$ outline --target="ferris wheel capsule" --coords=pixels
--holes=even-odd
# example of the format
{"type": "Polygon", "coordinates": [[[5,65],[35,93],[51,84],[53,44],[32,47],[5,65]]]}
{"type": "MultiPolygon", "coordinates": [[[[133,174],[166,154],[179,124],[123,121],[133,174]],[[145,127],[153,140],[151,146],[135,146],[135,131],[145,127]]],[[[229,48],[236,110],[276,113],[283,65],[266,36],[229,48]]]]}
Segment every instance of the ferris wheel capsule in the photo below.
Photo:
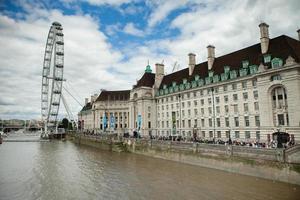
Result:
{"type": "Polygon", "coordinates": [[[53,22],[50,28],[47,39],[46,44],[43,65],[42,77],[41,100],[41,111],[43,123],[45,128],[43,132],[42,136],[47,136],[49,131],[55,131],[57,124],[57,118],[59,110],[62,88],[63,79],[64,57],[64,42],[63,37],[64,37],[62,25],[58,22],[53,22]]]}

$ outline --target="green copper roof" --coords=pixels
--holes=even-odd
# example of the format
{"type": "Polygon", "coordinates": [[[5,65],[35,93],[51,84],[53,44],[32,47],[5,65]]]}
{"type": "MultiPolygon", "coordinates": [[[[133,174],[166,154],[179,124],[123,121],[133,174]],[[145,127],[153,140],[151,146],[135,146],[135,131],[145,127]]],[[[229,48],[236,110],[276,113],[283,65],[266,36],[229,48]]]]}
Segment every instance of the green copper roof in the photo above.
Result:
{"type": "Polygon", "coordinates": [[[145,72],[148,73],[152,73],[152,70],[150,65],[148,64],[146,67],[146,68],[145,72]]]}

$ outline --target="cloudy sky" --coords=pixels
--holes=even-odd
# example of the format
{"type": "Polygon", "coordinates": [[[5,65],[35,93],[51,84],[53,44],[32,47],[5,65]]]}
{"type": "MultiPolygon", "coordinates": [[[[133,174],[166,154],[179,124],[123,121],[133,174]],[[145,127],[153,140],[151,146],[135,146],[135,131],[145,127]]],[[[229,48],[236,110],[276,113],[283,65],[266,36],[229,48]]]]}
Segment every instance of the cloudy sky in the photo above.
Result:
{"type": "MultiPolygon", "coordinates": [[[[180,68],[186,68],[188,59],[187,54],[191,52],[196,54],[197,63],[205,61],[207,56],[206,45],[213,44],[216,48],[216,57],[259,42],[259,33],[258,24],[263,21],[270,25],[270,36],[275,37],[283,34],[296,38],[296,31],[300,26],[300,0],[233,0],[229,1],[215,0],[71,0],[0,0],[0,118],[5,119],[12,118],[33,119],[40,119],[40,105],[41,77],[45,44],[47,35],[52,22],[57,21],[61,23],[64,29],[65,51],[65,61],[64,76],[67,80],[64,85],[68,91],[84,105],[84,98],[99,92],[101,88],[109,90],[129,89],[143,73],[148,60],[153,70],[155,63],[164,62],[166,73],[171,73],[174,63],[178,63],[180,68]]],[[[65,92],[66,99],[74,115],[79,111],[81,106],[65,92]]],[[[60,116],[65,116],[65,112],[62,107],[60,116]]]]}

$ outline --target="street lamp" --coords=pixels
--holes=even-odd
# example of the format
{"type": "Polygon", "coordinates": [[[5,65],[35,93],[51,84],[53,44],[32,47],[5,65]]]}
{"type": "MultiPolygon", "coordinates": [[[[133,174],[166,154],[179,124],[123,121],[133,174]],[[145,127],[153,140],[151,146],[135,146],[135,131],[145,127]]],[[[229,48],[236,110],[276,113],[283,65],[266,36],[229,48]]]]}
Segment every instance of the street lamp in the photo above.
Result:
{"type": "Polygon", "coordinates": [[[213,141],[215,144],[215,109],[214,94],[214,87],[212,87],[211,90],[212,96],[213,110],[213,141]]]}

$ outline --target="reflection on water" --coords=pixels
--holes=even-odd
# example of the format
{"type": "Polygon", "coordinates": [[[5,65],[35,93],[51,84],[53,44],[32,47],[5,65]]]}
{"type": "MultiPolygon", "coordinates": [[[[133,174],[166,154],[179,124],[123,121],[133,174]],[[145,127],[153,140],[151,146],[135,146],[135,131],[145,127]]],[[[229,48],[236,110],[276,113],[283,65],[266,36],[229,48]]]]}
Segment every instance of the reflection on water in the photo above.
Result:
{"type": "Polygon", "coordinates": [[[83,146],[77,146],[70,142],[53,141],[41,143],[37,142],[32,142],[16,143],[12,142],[0,144],[0,200],[13,199],[43,199],[47,200],[52,199],[172,199],[283,199],[297,199],[300,195],[300,187],[298,186],[245,176],[227,173],[220,171],[189,165],[131,154],[109,152],[83,146]]]}

